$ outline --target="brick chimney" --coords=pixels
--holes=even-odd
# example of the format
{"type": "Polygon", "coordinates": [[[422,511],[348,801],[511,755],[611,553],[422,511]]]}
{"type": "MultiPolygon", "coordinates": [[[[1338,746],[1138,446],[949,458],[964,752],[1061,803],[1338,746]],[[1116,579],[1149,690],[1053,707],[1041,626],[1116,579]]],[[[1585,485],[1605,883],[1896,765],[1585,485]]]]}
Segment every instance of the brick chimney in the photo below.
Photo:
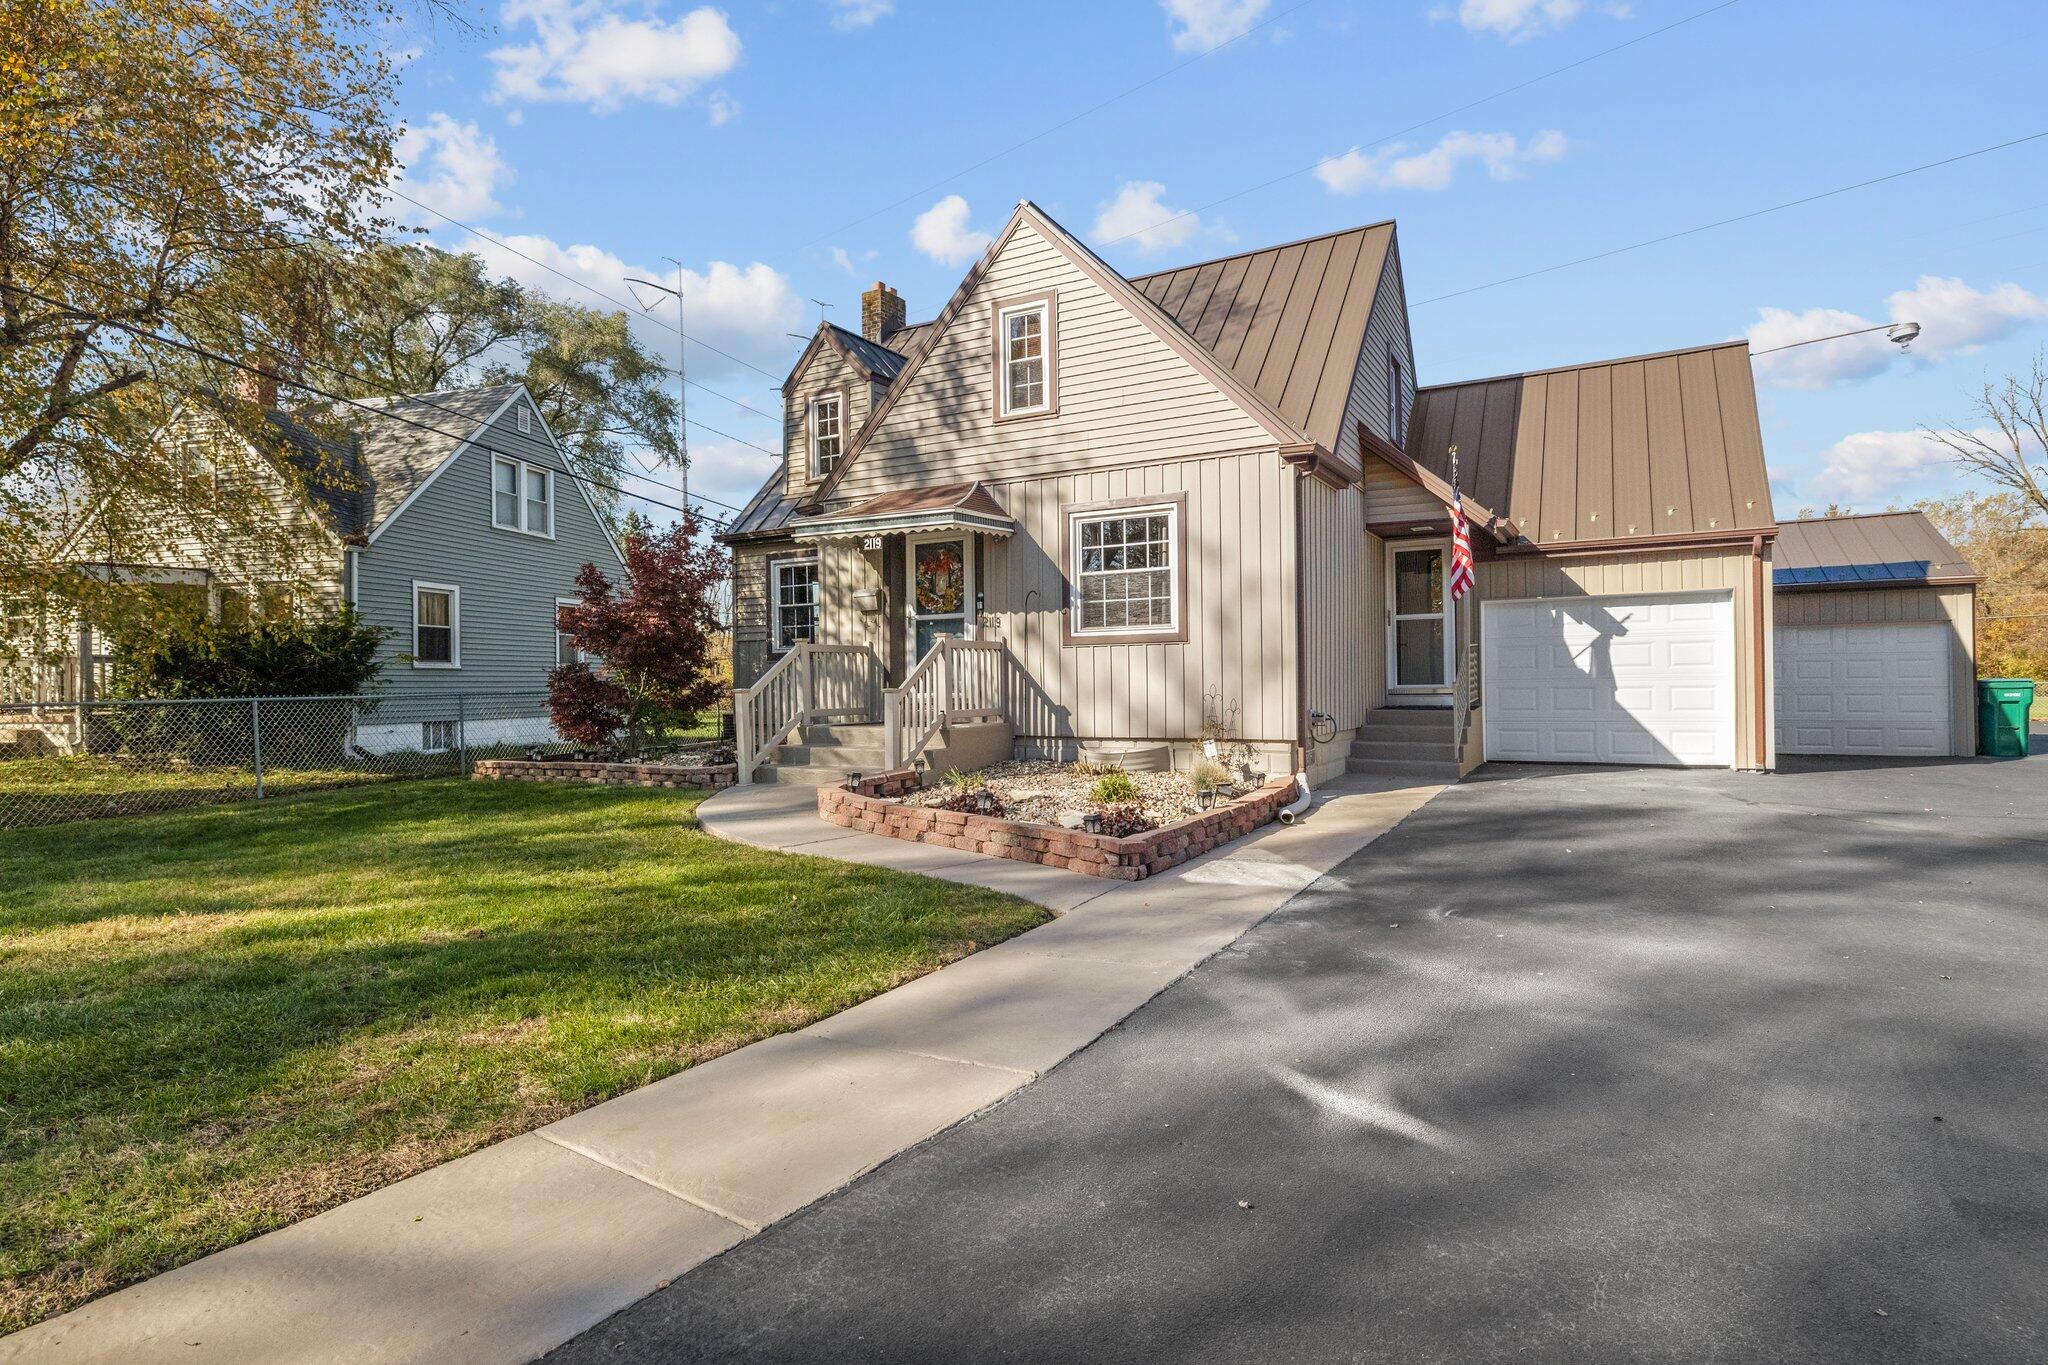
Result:
{"type": "Polygon", "coordinates": [[[877,280],[873,287],[861,295],[862,334],[871,341],[886,344],[890,336],[904,327],[907,319],[904,301],[894,289],[877,280]]]}
{"type": "Polygon", "coordinates": [[[266,412],[276,409],[280,380],[269,366],[236,369],[232,382],[233,397],[266,412]]]}

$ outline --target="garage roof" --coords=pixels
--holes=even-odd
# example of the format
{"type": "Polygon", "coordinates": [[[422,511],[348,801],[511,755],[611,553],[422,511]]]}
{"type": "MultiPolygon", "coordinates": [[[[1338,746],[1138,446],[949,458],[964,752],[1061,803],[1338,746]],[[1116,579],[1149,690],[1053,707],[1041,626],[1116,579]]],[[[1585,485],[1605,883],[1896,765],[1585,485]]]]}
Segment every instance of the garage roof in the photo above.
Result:
{"type": "Polygon", "coordinates": [[[1982,579],[1956,548],[1945,539],[1926,516],[1917,510],[1809,519],[1783,524],[1774,551],[1774,586],[1780,589],[1872,584],[1907,585],[1938,583],[1975,583],[1982,579]]]}
{"type": "Polygon", "coordinates": [[[1548,548],[1593,542],[1771,531],[1775,528],[1746,341],[1681,350],[1419,389],[1407,439],[1410,459],[1440,476],[1448,477],[1448,445],[1458,445],[1463,493],[1496,514],[1515,540],[1548,548]]]}

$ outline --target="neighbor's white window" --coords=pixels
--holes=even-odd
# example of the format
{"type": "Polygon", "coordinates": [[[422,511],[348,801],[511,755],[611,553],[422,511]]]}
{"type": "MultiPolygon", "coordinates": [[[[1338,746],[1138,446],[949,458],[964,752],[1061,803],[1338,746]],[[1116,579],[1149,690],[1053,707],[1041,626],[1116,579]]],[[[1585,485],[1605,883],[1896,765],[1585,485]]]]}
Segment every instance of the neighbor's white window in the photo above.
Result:
{"type": "Polygon", "coordinates": [[[565,613],[581,604],[578,598],[557,598],[555,606],[555,628],[557,667],[566,667],[572,664],[584,661],[587,657],[577,644],[565,620],[565,613]]]}
{"type": "Polygon", "coordinates": [[[999,416],[1013,416],[1050,411],[1052,394],[1050,368],[1051,308],[1049,300],[1040,299],[1001,309],[998,318],[999,416]]]}
{"type": "Polygon", "coordinates": [[[770,561],[769,580],[771,618],[771,647],[775,653],[785,652],[797,643],[813,641],[816,637],[818,606],[818,565],[815,559],[770,561]]]}
{"type": "Polygon", "coordinates": [[[813,398],[810,410],[810,446],[813,477],[821,478],[829,475],[839,462],[844,446],[844,417],[842,397],[839,393],[825,393],[813,398]]]}
{"type": "Polygon", "coordinates": [[[454,720],[421,721],[421,751],[425,753],[441,753],[458,747],[459,741],[457,730],[458,722],[454,720]]]}
{"type": "Polygon", "coordinates": [[[1178,505],[1162,505],[1070,514],[1069,541],[1074,559],[1070,568],[1074,597],[1073,634],[1171,633],[1178,629],[1178,505]]]}
{"type": "Polygon", "coordinates": [[[413,586],[414,600],[414,668],[455,668],[460,666],[459,613],[459,589],[452,585],[415,582],[413,586]]]}
{"type": "Polygon", "coordinates": [[[553,536],[552,507],[553,471],[544,466],[531,464],[500,456],[493,460],[493,498],[492,517],[494,526],[545,536],[553,536]]]}

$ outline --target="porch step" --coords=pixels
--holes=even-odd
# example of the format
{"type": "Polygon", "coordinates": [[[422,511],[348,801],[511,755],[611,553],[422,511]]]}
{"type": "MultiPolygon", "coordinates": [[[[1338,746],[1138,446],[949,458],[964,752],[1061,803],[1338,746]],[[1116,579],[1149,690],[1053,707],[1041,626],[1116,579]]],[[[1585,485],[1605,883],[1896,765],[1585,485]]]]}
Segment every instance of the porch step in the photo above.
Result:
{"type": "Polygon", "coordinates": [[[772,761],[779,765],[831,767],[871,774],[882,772],[886,765],[885,750],[878,744],[873,747],[857,747],[819,743],[785,744],[778,749],[772,761]]]}
{"type": "Polygon", "coordinates": [[[884,726],[878,723],[838,723],[834,724],[811,724],[801,727],[802,743],[810,745],[859,747],[880,750],[884,743],[884,726]]]}
{"type": "Polygon", "coordinates": [[[1439,738],[1423,739],[1386,739],[1376,738],[1355,741],[1350,747],[1349,758],[1359,760],[1441,762],[1450,761],[1451,755],[1450,735],[1439,738]]]}
{"type": "Polygon", "coordinates": [[[1424,781],[1448,783],[1459,781],[1458,765],[1454,762],[1378,759],[1364,759],[1353,757],[1346,761],[1347,772],[1392,777],[1411,777],[1424,781]]]}
{"type": "Polygon", "coordinates": [[[1404,730],[1439,731],[1447,736],[1452,733],[1454,726],[1453,714],[1449,708],[1406,708],[1384,707],[1367,712],[1360,729],[1398,728],[1404,730]]]}
{"type": "Polygon", "coordinates": [[[778,762],[763,764],[754,780],[759,783],[811,787],[837,786],[845,781],[848,771],[870,772],[876,769],[794,765],[778,762]]]}

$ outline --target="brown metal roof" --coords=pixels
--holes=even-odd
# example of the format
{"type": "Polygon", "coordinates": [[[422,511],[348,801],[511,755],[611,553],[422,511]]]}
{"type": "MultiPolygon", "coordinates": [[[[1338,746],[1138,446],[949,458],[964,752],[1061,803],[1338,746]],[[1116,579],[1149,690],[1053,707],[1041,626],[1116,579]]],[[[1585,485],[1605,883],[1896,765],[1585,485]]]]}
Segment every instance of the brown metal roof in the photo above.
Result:
{"type": "Polygon", "coordinates": [[[1859,584],[1898,584],[1980,581],[1976,571],[1924,514],[1915,511],[1819,518],[1789,522],[1781,526],[1773,557],[1774,583],[1779,589],[1835,587],[1859,584]]]}
{"type": "Polygon", "coordinates": [[[1007,511],[982,483],[975,482],[899,490],[881,494],[847,508],[835,515],[849,518],[863,516],[937,510],[966,510],[1007,517],[1007,511]]]}
{"type": "Polygon", "coordinates": [[[1458,445],[1462,488],[1468,497],[1497,516],[1517,541],[1549,547],[1572,543],[1762,531],[1775,528],[1746,341],[1419,389],[1408,435],[1408,455],[1425,468],[1448,477],[1448,446],[1458,445]]]}
{"type": "Polygon", "coordinates": [[[1133,278],[1129,282],[1215,357],[1244,385],[1323,450],[1336,450],[1345,405],[1378,284],[1394,235],[1394,225],[1388,221],[1133,278]]]}

